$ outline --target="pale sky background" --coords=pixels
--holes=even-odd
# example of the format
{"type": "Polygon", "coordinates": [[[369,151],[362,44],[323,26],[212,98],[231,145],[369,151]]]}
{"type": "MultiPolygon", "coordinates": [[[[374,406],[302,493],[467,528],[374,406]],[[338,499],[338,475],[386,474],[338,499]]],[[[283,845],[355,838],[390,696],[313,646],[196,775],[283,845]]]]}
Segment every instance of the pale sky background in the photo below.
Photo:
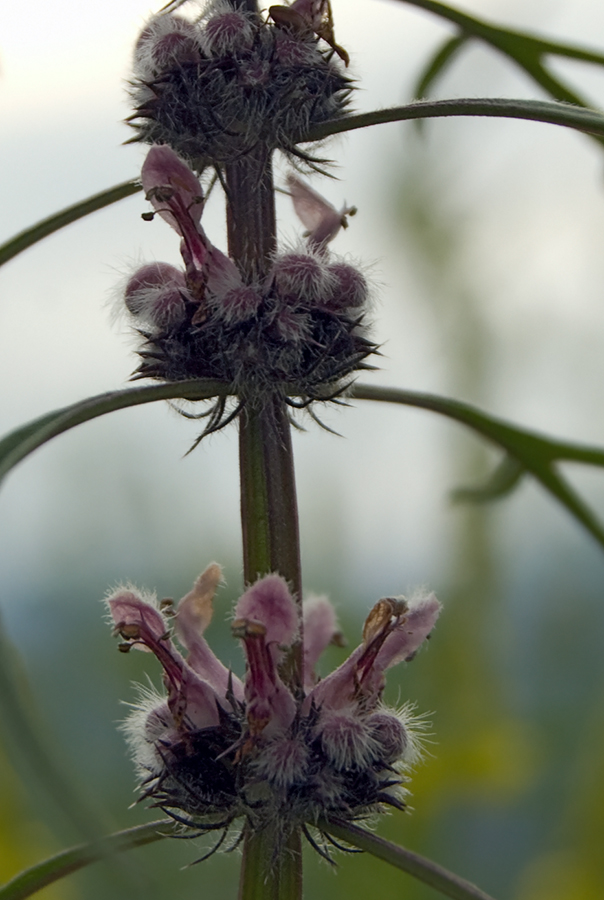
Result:
{"type": "MultiPolygon", "coordinates": [[[[483,304],[493,342],[492,380],[463,395],[499,414],[564,437],[604,444],[604,321],[603,317],[604,153],[584,136],[537,123],[461,119],[431,123],[426,132],[426,172],[446,185],[442,200],[449,219],[469,222],[470,241],[460,260],[483,304]]],[[[115,570],[115,580],[181,565],[194,568],[239,552],[236,429],[213,436],[189,457],[182,458],[198,429],[157,404],[114,414],[83,426],[43,448],[11,474],[0,497],[3,536],[0,569],[6,597],[32,591],[59,569],[78,566],[83,551],[98,548],[99,568],[115,570]]],[[[121,121],[128,113],[124,87],[132,44],[151,8],[141,0],[105,0],[100,4],[35,0],[19,5],[5,1],[0,12],[0,196],[0,241],[60,208],[137,174],[144,151],[121,143],[130,135],[121,121]]],[[[336,562],[341,566],[341,586],[366,585],[369,599],[443,578],[458,515],[446,496],[455,483],[451,459],[452,435],[462,430],[419,411],[359,405],[325,417],[344,437],[337,438],[308,423],[308,432],[295,438],[307,583],[321,591],[321,567],[336,562]]],[[[169,227],[139,219],[147,205],[139,194],[64,230],[0,270],[0,421],[2,433],[46,411],[99,392],[124,386],[135,362],[126,328],[112,322],[110,307],[116,285],[136,262],[154,258],[178,263],[178,243],[169,227]]],[[[338,181],[312,181],[334,204],[355,203],[360,212],[333,248],[366,263],[376,287],[375,334],[383,346],[382,371],[365,380],[449,394],[451,339],[412,271],[393,221],[392,198],[412,124],[382,126],[333,141],[328,150],[338,162],[338,181]]],[[[333,0],[337,40],[351,52],[351,71],[360,83],[354,106],[360,111],[407,101],[423,59],[452,30],[445,22],[396,0],[333,0]]],[[[604,5],[596,0],[473,0],[462,8],[509,25],[598,48],[604,47],[604,5]]],[[[590,539],[535,488],[527,487],[496,510],[503,542],[511,556],[546,552],[552,541],[564,541],[601,566],[590,539]]],[[[437,87],[437,96],[542,97],[538,89],[495,54],[476,45],[461,57],[437,87]]],[[[555,65],[598,105],[604,106],[604,72],[575,62],[555,65]]],[[[216,197],[203,219],[211,240],[221,246],[223,211],[216,197]]],[[[580,480],[604,512],[604,473],[586,474],[580,480]]],[[[281,203],[281,235],[291,238],[299,228],[285,200],[281,203]]],[[[226,575],[234,583],[241,575],[235,568],[226,575]]]]}

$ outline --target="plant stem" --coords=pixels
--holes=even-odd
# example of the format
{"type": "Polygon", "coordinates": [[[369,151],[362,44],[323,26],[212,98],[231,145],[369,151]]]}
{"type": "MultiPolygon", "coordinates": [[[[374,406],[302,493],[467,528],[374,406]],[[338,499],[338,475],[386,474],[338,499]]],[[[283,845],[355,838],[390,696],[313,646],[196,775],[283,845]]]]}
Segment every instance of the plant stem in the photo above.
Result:
{"type": "MultiPolygon", "coordinates": [[[[244,573],[245,583],[252,583],[262,575],[277,572],[287,580],[300,603],[301,599],[301,578],[297,502],[290,428],[285,401],[278,391],[268,391],[260,397],[241,394],[245,405],[239,417],[241,498],[244,573]]],[[[276,229],[271,157],[266,147],[259,146],[226,167],[228,252],[247,282],[262,281],[269,272],[276,246],[276,229]]],[[[246,827],[239,894],[241,900],[302,900],[302,860],[299,830],[294,831],[286,842],[269,827],[255,833],[248,823],[246,827]],[[274,849],[282,846],[277,857],[274,849]]],[[[296,696],[300,696],[302,677],[302,645],[299,641],[289,652],[281,668],[281,676],[296,696]]]]}
{"type": "Polygon", "coordinates": [[[229,254],[238,266],[245,280],[261,280],[268,272],[276,246],[276,223],[271,159],[266,147],[259,145],[256,149],[226,167],[227,213],[227,225],[229,254]]]}
{"type": "Polygon", "coordinates": [[[275,847],[282,842],[282,836],[274,834],[272,829],[267,828],[259,832],[252,832],[248,826],[244,846],[238,900],[291,900],[302,897],[302,855],[300,830],[296,829],[282,847],[280,855],[275,859],[275,847]]]}
{"type": "MultiPolygon", "coordinates": [[[[288,582],[299,602],[301,597],[301,576],[297,501],[290,428],[285,403],[279,395],[274,394],[265,399],[261,407],[251,405],[245,408],[240,417],[240,450],[241,506],[243,541],[244,576],[247,583],[253,583],[259,576],[278,571],[288,582]]],[[[299,640],[291,649],[281,669],[281,675],[296,695],[300,693],[302,677],[302,644],[299,640]]]]}

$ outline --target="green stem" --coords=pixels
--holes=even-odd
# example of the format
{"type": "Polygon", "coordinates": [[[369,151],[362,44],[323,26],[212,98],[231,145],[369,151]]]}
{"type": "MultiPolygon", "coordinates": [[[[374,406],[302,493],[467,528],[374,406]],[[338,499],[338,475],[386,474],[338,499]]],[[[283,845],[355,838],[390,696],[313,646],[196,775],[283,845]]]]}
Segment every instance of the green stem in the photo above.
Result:
{"type": "Polygon", "coordinates": [[[238,900],[288,900],[302,897],[302,853],[300,832],[297,828],[285,843],[279,856],[275,858],[275,846],[281,842],[281,836],[275,835],[272,829],[267,828],[259,832],[248,830],[245,840],[238,900]]]}
{"type": "MultiPolygon", "coordinates": [[[[246,582],[251,583],[264,574],[278,572],[287,580],[300,603],[301,597],[301,573],[297,503],[291,434],[286,405],[280,396],[274,394],[263,402],[262,406],[251,405],[245,408],[240,418],[240,466],[244,575],[246,582]]],[[[282,668],[281,675],[297,695],[300,691],[302,679],[302,644],[298,641],[291,649],[282,668]]]]}
{"type": "MultiPolygon", "coordinates": [[[[278,392],[267,392],[259,397],[241,393],[245,405],[239,417],[240,439],[241,513],[245,581],[250,584],[263,575],[277,571],[288,581],[299,602],[301,598],[301,579],[297,504],[290,427],[285,401],[278,392]]],[[[276,226],[271,156],[268,149],[259,144],[254,150],[225,167],[227,198],[227,225],[229,253],[247,282],[261,282],[269,272],[276,247],[276,226]]],[[[256,834],[249,824],[246,828],[240,883],[240,898],[247,900],[302,900],[302,861],[299,830],[295,831],[275,858],[275,847],[283,840],[268,828],[256,834]]],[[[301,693],[302,671],[302,645],[298,642],[287,655],[280,672],[284,680],[296,696],[301,693]]]]}
{"type": "Polygon", "coordinates": [[[558,125],[575,129],[584,133],[604,137],[604,116],[598,111],[559,102],[497,98],[472,98],[429,101],[417,101],[411,104],[344,117],[313,126],[306,136],[306,141],[320,141],[332,135],[378,124],[424,118],[430,118],[464,116],[517,118],[558,125]]]}

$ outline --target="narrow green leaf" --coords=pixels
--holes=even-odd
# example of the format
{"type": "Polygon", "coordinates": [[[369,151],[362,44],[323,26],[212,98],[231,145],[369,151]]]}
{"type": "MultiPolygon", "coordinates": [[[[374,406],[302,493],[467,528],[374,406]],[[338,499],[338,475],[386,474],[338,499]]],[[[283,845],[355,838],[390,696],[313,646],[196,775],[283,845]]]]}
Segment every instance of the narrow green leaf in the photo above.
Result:
{"type": "MultiPolygon", "coordinates": [[[[592,108],[590,104],[579,94],[563,83],[559,77],[553,75],[549,69],[544,66],[541,56],[528,53],[520,63],[519,58],[514,57],[514,61],[520,64],[522,69],[528,74],[548,93],[556,100],[565,103],[569,103],[573,105],[587,109],[592,108]]],[[[592,135],[601,141],[602,138],[592,135]]]]}
{"type": "Polygon", "coordinates": [[[7,262],[28,248],[51,234],[80,219],[94,212],[142,190],[142,186],[137,181],[128,181],[94,195],[44,219],[16,235],[0,246],[0,266],[7,262]]]}
{"type": "MultiPolygon", "coordinates": [[[[604,54],[544,39],[537,36],[516,31],[478,19],[434,0],[403,0],[403,1],[431,12],[456,24],[466,38],[480,39],[504,55],[515,64],[556,100],[589,108],[590,104],[576,92],[567,86],[544,66],[543,60],[546,55],[553,55],[576,59],[595,64],[604,65],[604,54]]],[[[604,141],[600,136],[592,135],[601,145],[604,141]]]]}
{"type": "Polygon", "coordinates": [[[604,114],[598,111],[568,104],[545,101],[495,98],[472,98],[432,101],[417,101],[412,104],[359,114],[328,121],[313,127],[304,141],[320,141],[333,134],[342,133],[378,124],[427,118],[467,116],[512,118],[529,120],[564,126],[600,138],[604,138],[604,114]]]}
{"type": "Polygon", "coordinates": [[[84,844],[62,852],[22,872],[0,888],[0,900],[23,900],[45,887],[90,864],[118,853],[154,842],[174,834],[175,826],[168,818],[118,832],[95,842],[84,844]]]}
{"type": "Polygon", "coordinates": [[[604,527],[595,515],[557,471],[555,466],[543,464],[538,469],[533,465],[532,474],[569,511],[596,539],[600,545],[604,546],[604,527]]]}
{"type": "Polygon", "coordinates": [[[604,450],[550,439],[537,433],[510,424],[500,419],[486,414],[467,404],[434,395],[383,387],[355,384],[348,394],[353,398],[397,403],[430,410],[462,423],[469,427],[497,446],[501,448],[526,471],[531,474],[587,529],[600,545],[604,548],[604,528],[597,518],[559,474],[555,465],[556,461],[573,460],[604,467],[604,450]]]}
{"type": "Polygon", "coordinates": [[[36,449],[52,438],[78,425],[110,412],[155,401],[172,399],[201,400],[229,393],[228,386],[223,383],[201,379],[131,388],[101,394],[45,415],[21,427],[10,433],[0,441],[0,480],[19,462],[36,449]]]}
{"type": "Polygon", "coordinates": [[[99,813],[84,800],[76,784],[62,763],[59,749],[54,746],[38,717],[35,702],[31,695],[23,667],[15,649],[4,632],[0,622],[0,728],[10,759],[16,761],[16,767],[26,783],[32,785],[32,791],[40,796],[42,791],[52,800],[56,831],[60,833],[68,822],[71,832],[82,838],[92,839],[102,833],[104,828],[99,819],[99,813]],[[59,810],[65,820],[57,819],[56,814],[59,810]]]}
{"type": "Polygon", "coordinates": [[[435,82],[444,72],[446,68],[453,60],[459,51],[468,40],[468,36],[462,33],[446,40],[438,49],[434,56],[430,58],[419,77],[413,90],[413,96],[420,98],[426,97],[435,82]]]}
{"type": "Polygon", "coordinates": [[[464,487],[457,488],[451,493],[451,497],[454,502],[466,502],[481,503],[503,498],[513,491],[519,484],[524,473],[524,469],[517,459],[506,454],[484,484],[480,486],[464,487]]]}
{"type": "Polygon", "coordinates": [[[490,896],[471,883],[432,861],[382,838],[359,827],[348,823],[320,820],[317,824],[321,830],[398,868],[415,878],[427,884],[442,894],[455,900],[494,900],[490,896]]]}
{"type": "Polygon", "coordinates": [[[604,66],[604,53],[546,39],[539,36],[506,28],[469,15],[435,0],[400,0],[406,3],[433,13],[455,24],[467,34],[480,38],[509,54],[516,53],[520,55],[523,49],[530,47],[533,52],[558,55],[604,66]]]}

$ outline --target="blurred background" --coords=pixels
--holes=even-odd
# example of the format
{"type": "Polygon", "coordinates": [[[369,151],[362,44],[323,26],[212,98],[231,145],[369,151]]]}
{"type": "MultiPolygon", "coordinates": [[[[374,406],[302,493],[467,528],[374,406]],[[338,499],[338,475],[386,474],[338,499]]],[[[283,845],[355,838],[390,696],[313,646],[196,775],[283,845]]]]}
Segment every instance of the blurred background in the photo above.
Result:
{"type": "MultiPolygon", "coordinates": [[[[530,481],[497,505],[474,507],[451,504],[451,489],[482,481],[499,458],[460,426],[419,410],[358,402],[320,413],[339,438],[308,422],[295,439],[306,589],[331,594],[351,646],[357,644],[364,615],[377,598],[424,584],[436,590],[446,609],[427,651],[389,680],[389,701],[414,700],[432,721],[430,751],[413,778],[412,813],[385,818],[379,832],[452,868],[502,900],[595,900],[604,894],[604,653],[604,552],[530,481]]],[[[604,444],[604,253],[604,151],[591,139],[554,126],[506,120],[455,119],[379,126],[329,143],[338,181],[315,177],[312,184],[338,206],[354,203],[360,211],[333,249],[363,262],[375,288],[375,336],[382,345],[381,369],[363,380],[454,396],[533,428],[585,443],[604,444]]],[[[9,639],[1,650],[18,671],[22,698],[62,776],[48,777],[26,748],[7,703],[0,724],[0,880],[80,839],[88,826],[107,831],[151,820],[153,812],[132,808],[134,777],[117,724],[133,697],[132,680],[160,679],[155,660],[142,654],[118,655],[99,602],[108,589],[126,580],[178,599],[212,558],[223,563],[228,586],[221,592],[209,641],[240,672],[242,659],[225,620],[241,586],[236,430],[220,432],[183,459],[199,428],[164,405],[153,405],[96,419],[36,452],[10,475],[0,495],[0,615],[9,639]]],[[[149,11],[146,0],[106,0],[103,4],[32,0],[0,10],[1,241],[54,211],[137,174],[144,154],[138,146],[125,146],[130,48],[149,11]]],[[[136,363],[126,324],[111,314],[120,283],[138,262],[157,258],[178,264],[178,241],[164,223],[140,220],[146,205],[140,194],[66,228],[0,270],[0,426],[3,433],[47,411],[125,384],[136,363]]],[[[358,111],[408,102],[425,59],[452,30],[445,22],[396,0],[332,0],[337,40],[350,51],[358,111]]],[[[78,874],[39,894],[48,900],[236,896],[237,858],[224,855],[186,869],[203,851],[189,842],[166,841],[78,874]]],[[[513,27],[602,49],[604,6],[596,0],[464,0],[463,9],[513,27]]],[[[306,896],[317,900],[366,895],[421,900],[435,894],[369,857],[339,857],[337,874],[309,852],[306,896]]],[[[540,90],[503,58],[477,44],[467,48],[436,87],[437,96],[542,97],[540,90]]],[[[569,61],[552,66],[596,105],[604,106],[604,70],[569,61]]],[[[569,467],[566,475],[604,516],[604,473],[569,467]]],[[[224,210],[216,193],[203,217],[210,240],[224,248],[224,210]]],[[[286,198],[278,200],[282,240],[293,240],[300,230],[286,198]]],[[[333,648],[325,672],[346,653],[333,648]]]]}

